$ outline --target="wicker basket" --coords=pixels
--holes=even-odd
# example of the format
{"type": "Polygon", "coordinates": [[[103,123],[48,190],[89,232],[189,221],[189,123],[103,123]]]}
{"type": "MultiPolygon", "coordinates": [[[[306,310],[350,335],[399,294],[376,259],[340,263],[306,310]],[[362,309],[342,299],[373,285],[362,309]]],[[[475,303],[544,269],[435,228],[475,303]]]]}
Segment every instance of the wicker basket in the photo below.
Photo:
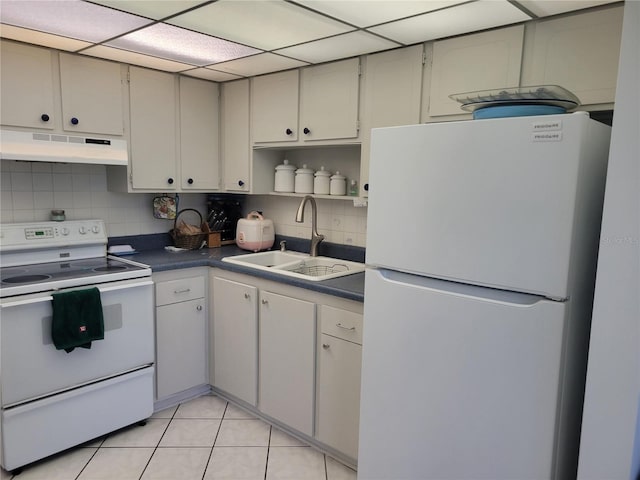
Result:
{"type": "Polygon", "coordinates": [[[176,247],[192,250],[200,248],[206,239],[209,232],[208,224],[202,222],[202,215],[196,209],[184,209],[177,213],[174,222],[174,228],[169,232],[173,240],[176,247]],[[178,232],[177,225],[178,220],[182,214],[190,211],[196,213],[199,219],[199,224],[201,229],[201,233],[193,234],[185,234],[178,232]]]}

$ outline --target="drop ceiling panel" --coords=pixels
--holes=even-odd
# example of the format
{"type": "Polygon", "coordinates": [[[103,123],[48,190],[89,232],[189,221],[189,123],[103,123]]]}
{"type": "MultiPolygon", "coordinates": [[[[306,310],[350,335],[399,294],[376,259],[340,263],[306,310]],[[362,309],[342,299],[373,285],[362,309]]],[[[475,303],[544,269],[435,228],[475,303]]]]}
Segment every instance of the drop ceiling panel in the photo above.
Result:
{"type": "Polygon", "coordinates": [[[248,0],[244,1],[228,0],[221,0],[168,20],[172,24],[209,34],[265,50],[271,50],[309,41],[353,30],[353,27],[285,2],[270,0],[248,0]]]}
{"type": "Polygon", "coordinates": [[[223,71],[243,76],[252,76],[300,67],[307,65],[309,63],[285,57],[271,53],[265,53],[217,64],[213,68],[223,71]]]}
{"type": "Polygon", "coordinates": [[[4,24],[0,26],[0,36],[6,38],[37,45],[45,46],[51,48],[73,52],[92,45],[91,43],[51,34],[4,24]]]}
{"type": "Polygon", "coordinates": [[[181,72],[181,74],[185,75],[218,82],[223,82],[243,78],[240,76],[235,75],[206,68],[199,68],[191,70],[185,72],[181,72]]]}
{"type": "Polygon", "coordinates": [[[198,66],[208,65],[257,53],[259,50],[209,36],[183,29],[170,25],[159,23],[123,36],[106,43],[106,45],[140,53],[198,66]]]}
{"type": "Polygon", "coordinates": [[[302,0],[295,2],[333,17],[341,19],[359,27],[366,27],[399,19],[447,7],[464,2],[469,0],[381,0],[377,1],[363,0],[302,0]]]}
{"type": "Polygon", "coordinates": [[[126,0],[91,0],[92,2],[127,12],[150,18],[157,20],[163,19],[180,12],[202,4],[207,2],[203,0],[126,0]]]}
{"type": "Polygon", "coordinates": [[[536,15],[541,17],[569,12],[615,2],[619,0],[557,0],[553,1],[545,0],[520,0],[519,3],[536,15]]]}
{"type": "Polygon", "coordinates": [[[471,32],[530,20],[530,17],[514,6],[506,1],[500,0],[480,0],[480,1],[459,5],[453,8],[437,11],[371,28],[370,30],[386,37],[403,43],[407,45],[471,32]]]}
{"type": "Polygon", "coordinates": [[[151,56],[104,46],[94,46],[83,51],[82,53],[88,55],[134,65],[170,72],[178,72],[191,69],[192,65],[167,60],[151,56]]]}
{"type": "Polygon", "coordinates": [[[363,31],[357,31],[349,33],[275,51],[276,52],[312,63],[319,63],[337,59],[346,58],[368,53],[379,51],[386,50],[400,46],[400,45],[363,31]]]}
{"type": "Polygon", "coordinates": [[[101,42],[152,22],[148,19],[139,17],[78,0],[33,0],[29,1],[17,0],[3,0],[1,12],[2,23],[24,27],[49,33],[91,42],[101,42]]]}

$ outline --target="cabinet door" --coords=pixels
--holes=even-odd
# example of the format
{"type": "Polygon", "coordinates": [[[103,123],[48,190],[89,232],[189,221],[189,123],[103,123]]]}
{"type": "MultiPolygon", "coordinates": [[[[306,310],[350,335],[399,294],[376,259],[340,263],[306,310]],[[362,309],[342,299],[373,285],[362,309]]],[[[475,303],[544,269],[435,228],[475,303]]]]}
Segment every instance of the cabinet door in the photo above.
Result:
{"type": "Polygon", "coordinates": [[[523,85],[556,84],[562,86],[577,95],[583,105],[614,102],[617,75],[622,22],[623,6],[618,6],[610,9],[541,21],[535,24],[535,32],[531,50],[527,48],[523,74],[523,85]]]}
{"type": "Polygon", "coordinates": [[[123,135],[124,131],[123,100],[123,85],[120,64],[77,55],[60,53],[60,69],[62,104],[62,128],[67,131],[115,135],[123,135]]]}
{"type": "Polygon", "coordinates": [[[460,114],[465,113],[458,102],[450,99],[448,95],[479,90],[519,86],[524,26],[519,25],[506,28],[434,42],[430,94],[423,97],[423,102],[427,102],[429,116],[460,114]]]}
{"type": "Polygon", "coordinates": [[[215,83],[182,76],[179,81],[180,115],[180,139],[181,189],[186,190],[194,190],[207,191],[216,190],[220,188],[219,165],[219,86],[215,83]]]}
{"type": "Polygon", "coordinates": [[[300,137],[306,141],[334,139],[357,138],[358,132],[359,59],[355,58],[312,67],[306,67],[301,70],[300,131],[300,137]]]}
{"type": "Polygon", "coordinates": [[[422,83],[423,59],[423,45],[417,45],[412,47],[367,56],[364,77],[364,89],[361,124],[362,128],[361,168],[360,175],[361,195],[367,195],[368,185],[370,145],[370,132],[372,128],[416,124],[420,121],[420,103],[422,83]]]}
{"type": "Polygon", "coordinates": [[[322,333],[320,341],[319,355],[318,412],[317,439],[352,458],[357,458],[359,426],[361,359],[362,349],[360,345],[328,335],[322,333]]]}
{"type": "Polygon", "coordinates": [[[260,331],[259,336],[260,368],[259,409],[267,415],[279,420],[295,429],[308,435],[313,435],[314,401],[315,315],[315,304],[301,300],[268,292],[262,291],[260,297],[260,331]]]}
{"type": "Polygon", "coordinates": [[[1,47],[0,87],[1,91],[0,106],[0,121],[3,125],[47,129],[53,129],[55,117],[54,107],[53,66],[52,52],[49,50],[3,41],[1,47]]]}
{"type": "Polygon", "coordinates": [[[157,395],[158,399],[207,383],[206,366],[207,362],[206,347],[206,311],[204,298],[162,306],[156,309],[156,361],[157,395]]]}
{"type": "Polygon", "coordinates": [[[265,142],[279,142],[294,141],[298,139],[298,112],[299,90],[299,74],[298,69],[284,72],[256,77],[251,80],[251,115],[252,137],[254,143],[265,142]]]}
{"type": "Polygon", "coordinates": [[[222,141],[222,160],[224,172],[224,190],[246,192],[250,189],[249,175],[250,167],[249,120],[249,79],[223,83],[222,90],[222,116],[221,123],[222,141]]]}
{"type": "Polygon", "coordinates": [[[257,335],[258,325],[257,316],[258,293],[256,287],[220,278],[214,276],[212,289],[213,297],[212,309],[213,341],[213,372],[212,385],[254,406],[257,404],[257,360],[258,342],[257,335]]]}
{"type": "Polygon", "coordinates": [[[131,140],[130,144],[132,188],[153,189],[157,191],[173,191],[178,187],[176,153],[176,124],[175,77],[169,74],[130,66],[130,94],[131,140]]]}

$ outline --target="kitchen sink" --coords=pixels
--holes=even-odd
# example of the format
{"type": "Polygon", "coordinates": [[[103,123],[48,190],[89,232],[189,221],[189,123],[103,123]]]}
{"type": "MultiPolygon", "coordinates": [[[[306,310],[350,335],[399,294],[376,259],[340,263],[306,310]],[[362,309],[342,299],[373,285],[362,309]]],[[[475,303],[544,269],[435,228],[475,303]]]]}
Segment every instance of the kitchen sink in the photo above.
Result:
{"type": "Polygon", "coordinates": [[[296,252],[267,251],[257,253],[225,257],[223,261],[286,276],[301,278],[313,281],[320,281],[345,276],[364,271],[365,264],[328,257],[312,257],[307,254],[296,252]]]}

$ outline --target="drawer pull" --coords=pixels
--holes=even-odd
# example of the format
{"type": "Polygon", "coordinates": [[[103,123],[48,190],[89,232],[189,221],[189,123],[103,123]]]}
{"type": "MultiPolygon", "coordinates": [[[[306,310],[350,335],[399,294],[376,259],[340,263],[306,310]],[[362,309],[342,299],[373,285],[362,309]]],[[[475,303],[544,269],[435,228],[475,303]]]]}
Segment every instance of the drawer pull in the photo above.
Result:
{"type": "Polygon", "coordinates": [[[341,324],[342,323],[337,323],[336,325],[337,327],[342,329],[351,331],[355,331],[355,326],[349,327],[347,327],[341,324]]]}
{"type": "Polygon", "coordinates": [[[174,294],[178,294],[187,293],[191,291],[191,289],[189,288],[181,290],[174,290],[174,294]]]}
{"type": "Polygon", "coordinates": [[[330,348],[330,345],[325,343],[322,344],[323,349],[327,350],[328,349],[330,348]]]}

